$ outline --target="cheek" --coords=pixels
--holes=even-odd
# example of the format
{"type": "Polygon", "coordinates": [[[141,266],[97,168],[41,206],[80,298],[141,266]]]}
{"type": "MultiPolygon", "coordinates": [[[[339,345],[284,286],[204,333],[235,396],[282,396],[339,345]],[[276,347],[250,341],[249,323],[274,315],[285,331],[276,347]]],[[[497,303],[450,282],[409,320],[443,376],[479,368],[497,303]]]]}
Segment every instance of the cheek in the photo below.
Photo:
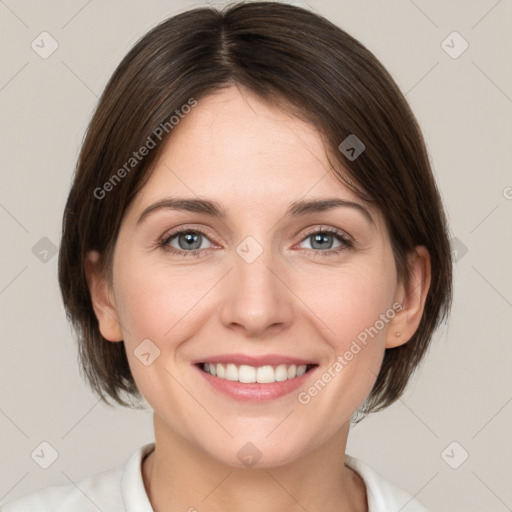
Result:
{"type": "Polygon", "coordinates": [[[179,386],[174,389],[172,376],[175,372],[175,361],[179,355],[178,346],[192,334],[187,332],[190,322],[197,325],[194,321],[194,305],[204,293],[191,272],[187,275],[168,268],[151,267],[135,257],[129,258],[125,254],[115,268],[114,282],[116,309],[121,323],[128,360],[131,372],[141,393],[155,411],[159,411],[163,402],[174,411],[181,410],[179,406],[179,386]]]}
{"type": "Polygon", "coordinates": [[[115,288],[116,292],[116,307],[128,339],[131,344],[146,338],[151,338],[158,346],[165,337],[167,345],[172,342],[173,333],[182,328],[194,318],[194,309],[208,288],[208,279],[202,273],[200,279],[193,269],[177,269],[162,265],[145,265],[143,261],[138,262],[125,259],[117,268],[115,288]]]}
{"type": "Polygon", "coordinates": [[[178,376],[176,372],[186,371],[184,357],[180,348],[187,345],[187,341],[192,338],[204,323],[204,318],[214,314],[214,306],[206,295],[218,279],[212,272],[198,272],[186,267],[178,268],[159,263],[150,265],[135,255],[129,258],[127,250],[115,268],[114,283],[116,308],[122,325],[123,337],[132,374],[140,391],[155,410],[159,410],[155,391],[159,397],[163,389],[170,393],[166,400],[170,403],[175,403],[180,393],[179,386],[173,386],[172,375],[178,376]],[[145,365],[149,358],[151,364],[145,365]],[[150,356],[141,356],[149,352],[150,356]]]}
{"type": "MultiPolygon", "coordinates": [[[[319,373],[317,379],[309,389],[303,389],[298,401],[307,407],[313,407],[321,415],[336,411],[335,417],[348,419],[354,410],[358,408],[370,393],[378,374],[385,349],[385,341],[388,325],[395,313],[392,306],[396,283],[393,262],[383,258],[382,264],[345,267],[334,279],[332,274],[322,287],[309,288],[317,291],[309,294],[317,320],[318,330],[323,326],[324,338],[329,347],[329,359],[319,373]]],[[[334,431],[338,423],[334,422],[325,425],[326,432],[334,431]]]]}
{"type": "Polygon", "coordinates": [[[308,304],[317,315],[320,322],[326,326],[327,332],[326,337],[331,345],[338,353],[347,349],[347,344],[358,337],[364,339],[364,334],[370,330],[376,338],[384,338],[388,322],[381,320],[390,314],[390,309],[392,305],[396,282],[394,267],[384,260],[380,266],[378,262],[371,265],[355,265],[344,268],[337,273],[331,273],[325,281],[322,286],[309,286],[308,304]],[[379,331],[378,336],[375,332],[374,327],[379,331]]]}

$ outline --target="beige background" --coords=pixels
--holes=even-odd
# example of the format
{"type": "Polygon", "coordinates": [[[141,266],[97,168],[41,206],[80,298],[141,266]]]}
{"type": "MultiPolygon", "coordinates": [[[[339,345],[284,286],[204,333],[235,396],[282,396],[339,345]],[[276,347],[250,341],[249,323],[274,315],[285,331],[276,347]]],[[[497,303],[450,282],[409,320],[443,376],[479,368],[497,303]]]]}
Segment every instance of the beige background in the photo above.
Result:
{"type": "MultiPolygon", "coordinates": [[[[348,452],[360,458],[416,496],[434,512],[499,512],[512,510],[512,335],[512,66],[512,0],[450,1],[435,0],[369,1],[308,0],[309,5],[361,40],[387,67],[407,97],[423,129],[442,196],[446,203],[456,254],[454,311],[449,322],[437,333],[431,352],[402,399],[386,411],[366,419],[351,431],[348,452]],[[470,46],[457,58],[450,57],[440,44],[455,30],[470,46]],[[449,466],[460,463],[466,450],[470,456],[457,470],[449,466]]],[[[58,246],[61,216],[80,142],[101,91],[117,64],[136,40],[165,17],[203,3],[187,1],[26,1],[0,0],[2,63],[0,75],[1,143],[0,225],[2,242],[0,273],[1,348],[0,369],[0,503],[46,485],[75,481],[91,473],[123,464],[136,447],[153,439],[151,417],[147,412],[108,408],[100,404],[78,375],[75,347],[63,313],[56,279],[56,259],[43,236],[58,246]],[[45,440],[59,453],[56,462],[45,470],[36,465],[30,454],[45,440]],[[59,43],[57,51],[44,60],[31,47],[31,42],[45,30],[59,43]]],[[[448,40],[453,52],[462,48],[460,39],[448,40]]]]}

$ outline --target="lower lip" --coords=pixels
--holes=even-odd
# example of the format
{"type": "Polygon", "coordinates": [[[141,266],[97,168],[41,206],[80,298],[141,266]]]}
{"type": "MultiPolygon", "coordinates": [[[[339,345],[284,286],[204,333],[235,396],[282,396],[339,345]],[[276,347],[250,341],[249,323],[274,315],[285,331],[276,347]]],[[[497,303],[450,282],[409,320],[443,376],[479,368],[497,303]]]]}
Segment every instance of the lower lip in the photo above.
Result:
{"type": "Polygon", "coordinates": [[[216,377],[204,371],[198,365],[194,365],[196,369],[213,388],[238,401],[251,402],[265,402],[277,399],[286,395],[296,390],[302,386],[312,373],[314,373],[317,367],[312,368],[301,376],[286,380],[272,383],[241,383],[238,381],[231,381],[221,378],[216,377]]]}

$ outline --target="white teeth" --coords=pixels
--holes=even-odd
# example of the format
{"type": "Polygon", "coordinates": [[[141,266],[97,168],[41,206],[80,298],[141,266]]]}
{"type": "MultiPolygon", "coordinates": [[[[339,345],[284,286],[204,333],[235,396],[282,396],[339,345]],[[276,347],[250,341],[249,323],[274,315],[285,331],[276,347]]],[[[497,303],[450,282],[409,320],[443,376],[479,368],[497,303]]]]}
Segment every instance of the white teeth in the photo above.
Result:
{"type": "Polygon", "coordinates": [[[220,378],[232,381],[238,381],[242,383],[267,383],[280,382],[302,376],[307,370],[307,365],[288,365],[282,364],[275,367],[268,365],[257,367],[246,365],[237,366],[230,363],[225,365],[218,363],[204,363],[203,366],[204,371],[220,378]]]}
{"type": "Polygon", "coordinates": [[[256,377],[257,369],[253,367],[245,365],[241,365],[238,370],[238,378],[239,382],[246,383],[252,383],[256,382],[256,377]]]}
{"type": "Polygon", "coordinates": [[[256,379],[258,383],[271,383],[275,382],[275,374],[274,369],[270,366],[261,366],[263,367],[259,367],[258,366],[256,379]]]}
{"type": "Polygon", "coordinates": [[[227,364],[226,368],[225,377],[226,380],[234,381],[238,381],[238,368],[233,364],[227,364]]]}
{"type": "MultiPolygon", "coordinates": [[[[284,365],[279,365],[275,370],[275,380],[278,381],[282,381],[286,380],[290,377],[291,378],[295,377],[295,373],[290,376],[289,377],[286,365],[282,364],[284,365]]],[[[289,368],[294,368],[295,366],[293,365],[289,368]]]]}

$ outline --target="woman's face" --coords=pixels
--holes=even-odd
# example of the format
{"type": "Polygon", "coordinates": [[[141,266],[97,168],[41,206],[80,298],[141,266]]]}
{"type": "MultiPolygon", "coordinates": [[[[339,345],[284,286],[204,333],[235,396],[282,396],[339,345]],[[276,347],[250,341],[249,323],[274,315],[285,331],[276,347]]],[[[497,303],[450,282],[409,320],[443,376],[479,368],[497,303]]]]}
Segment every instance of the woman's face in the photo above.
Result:
{"type": "MultiPolygon", "coordinates": [[[[400,292],[389,239],[381,215],[358,198],[332,174],[320,136],[314,128],[234,87],[203,99],[178,123],[149,179],[130,206],[122,223],[113,258],[112,314],[118,319],[132,372],[139,389],[167,430],[210,456],[231,465],[248,464],[247,454],[267,466],[287,463],[335,438],[347,427],[352,414],[367,397],[376,379],[386,346],[395,335],[390,326],[400,292]],[[328,208],[306,204],[326,200],[340,201],[328,208]],[[210,363],[216,376],[207,374],[200,363],[210,363]],[[170,203],[180,199],[180,209],[170,203]],[[220,217],[212,205],[224,213],[220,217]]],[[[109,338],[108,329],[103,321],[102,333],[109,338]]]]}

